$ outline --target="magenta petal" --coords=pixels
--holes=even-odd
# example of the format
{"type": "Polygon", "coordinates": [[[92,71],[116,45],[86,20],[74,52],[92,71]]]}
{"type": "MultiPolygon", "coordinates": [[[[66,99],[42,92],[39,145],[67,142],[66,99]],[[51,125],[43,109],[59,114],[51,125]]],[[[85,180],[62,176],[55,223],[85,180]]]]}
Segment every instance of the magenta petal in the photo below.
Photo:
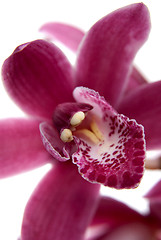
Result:
{"type": "Polygon", "coordinates": [[[135,88],[139,87],[144,84],[147,84],[148,82],[138,70],[138,69],[134,67],[133,66],[132,71],[129,77],[128,83],[126,87],[125,94],[129,94],[130,92],[135,90],[135,88]]]}
{"type": "Polygon", "coordinates": [[[141,223],[134,222],[126,225],[121,225],[123,226],[114,229],[110,232],[103,236],[103,237],[97,238],[94,240],[150,240],[155,239],[159,240],[158,238],[154,238],[153,233],[145,224],[141,224],[141,223]]]}
{"type": "Polygon", "coordinates": [[[137,225],[141,225],[145,224],[145,217],[129,207],[123,203],[109,197],[101,197],[100,200],[98,207],[88,230],[90,231],[94,230],[93,233],[91,231],[91,235],[96,238],[91,238],[97,240],[103,239],[105,240],[107,236],[111,234],[114,231],[112,230],[117,231],[117,229],[122,228],[122,226],[127,226],[130,224],[137,223],[137,225]]]}
{"type": "Polygon", "coordinates": [[[85,231],[94,213],[98,198],[99,185],[91,184],[82,179],[74,165],[70,161],[65,163],[60,163],[57,165],[49,172],[38,186],[28,203],[24,214],[24,218],[22,228],[22,240],[34,240],[36,239],[41,240],[82,240],[85,231]]]}
{"type": "Polygon", "coordinates": [[[148,199],[150,202],[150,215],[153,219],[157,219],[156,220],[160,226],[161,228],[161,179],[144,197],[148,199]]]}
{"type": "Polygon", "coordinates": [[[161,126],[161,99],[160,95],[161,89],[161,81],[156,82],[148,84],[142,86],[123,98],[117,110],[121,113],[122,113],[131,118],[136,118],[137,122],[143,125],[145,129],[145,134],[147,146],[147,149],[151,150],[156,149],[160,149],[161,147],[161,136],[160,132],[161,126]]]}
{"type": "Polygon", "coordinates": [[[108,100],[107,101],[114,106],[116,106],[123,91],[130,72],[130,68],[135,55],[138,50],[146,40],[149,33],[150,24],[149,21],[149,13],[146,6],[142,3],[133,4],[113,12],[96,23],[89,31],[85,37],[80,49],[76,66],[77,86],[83,86],[88,87],[97,91],[108,100]]]}
{"type": "Polygon", "coordinates": [[[47,23],[43,25],[40,29],[40,31],[45,33],[48,37],[52,38],[61,42],[71,49],[72,51],[76,52],[81,41],[84,35],[84,32],[77,28],[73,26],[66,24],[64,24],[56,22],[50,22],[52,23],[47,23]]]}
{"type": "Polygon", "coordinates": [[[32,42],[19,46],[13,53],[4,63],[2,71],[3,81],[6,88],[9,94],[20,107],[26,112],[31,115],[46,118],[51,118],[55,107],[59,103],[66,101],[72,101],[72,91],[73,87],[72,72],[72,68],[64,54],[55,46],[51,43],[41,40],[37,40],[32,42]]]}
{"type": "Polygon", "coordinates": [[[142,222],[144,219],[144,217],[140,214],[123,203],[109,197],[102,197],[100,200],[97,210],[94,216],[91,224],[93,225],[100,224],[104,224],[106,223],[110,228],[118,226],[123,224],[137,221],[142,222]]]}
{"type": "Polygon", "coordinates": [[[26,171],[42,165],[49,162],[50,156],[45,150],[43,145],[41,139],[39,131],[39,122],[33,120],[17,119],[5,119],[0,121],[0,174],[0,178],[6,177],[26,171]]]}
{"type": "Polygon", "coordinates": [[[69,143],[66,144],[62,141],[61,141],[59,133],[54,127],[49,124],[45,122],[44,122],[40,124],[40,131],[43,143],[47,151],[56,159],[63,162],[69,160],[70,160],[70,156],[72,149],[73,145],[69,143]]]}
{"type": "Polygon", "coordinates": [[[155,203],[155,201],[151,201],[150,204],[150,216],[157,221],[160,226],[161,229],[161,198],[160,201],[156,201],[155,203]]]}
{"type": "Polygon", "coordinates": [[[146,195],[144,197],[151,201],[160,201],[161,203],[161,179],[146,195]]]}
{"type": "MultiPolygon", "coordinates": [[[[119,115],[99,94],[92,90],[82,87],[78,87],[74,90],[73,94],[76,101],[90,104],[94,108],[87,114],[88,121],[94,123],[94,133],[99,133],[98,138],[101,139],[96,142],[91,139],[88,140],[88,135],[83,135],[81,130],[75,132],[75,139],[78,149],[72,156],[73,162],[78,165],[79,171],[82,176],[89,181],[102,183],[103,185],[119,189],[124,188],[132,188],[137,187],[142,177],[144,169],[145,149],[144,132],[142,126],[137,124],[135,120],[131,120],[123,115],[119,115]]],[[[92,128],[91,123],[88,128],[92,128]]]]}

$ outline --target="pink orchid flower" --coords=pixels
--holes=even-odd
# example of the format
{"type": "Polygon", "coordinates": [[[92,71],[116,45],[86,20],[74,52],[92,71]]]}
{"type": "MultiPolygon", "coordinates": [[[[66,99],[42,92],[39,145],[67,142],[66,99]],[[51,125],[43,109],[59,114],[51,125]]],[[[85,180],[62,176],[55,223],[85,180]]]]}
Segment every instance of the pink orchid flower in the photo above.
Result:
{"type": "Polygon", "coordinates": [[[148,199],[150,208],[148,213],[141,214],[134,210],[129,207],[123,203],[113,199],[109,197],[104,197],[100,198],[98,207],[96,211],[90,226],[87,232],[86,236],[88,240],[117,240],[115,239],[126,240],[130,239],[139,240],[149,240],[153,239],[160,240],[161,238],[161,180],[144,196],[148,199]]]}
{"type": "MultiPolygon", "coordinates": [[[[144,131],[142,124],[145,128],[145,136],[148,149],[159,148],[161,143],[158,128],[160,124],[160,104],[161,100],[159,96],[160,82],[152,84],[147,84],[136,69],[132,67],[133,60],[138,50],[148,37],[150,26],[149,14],[145,4],[137,3],[118,10],[106,16],[95,24],[81,40],[83,34],[78,30],[62,25],[63,29],[68,28],[71,37],[61,34],[57,35],[75,49],[80,45],[75,67],[72,67],[65,55],[53,43],[42,40],[38,40],[19,46],[4,63],[2,70],[3,82],[9,94],[12,98],[28,116],[26,119],[15,119],[1,120],[0,125],[1,132],[0,169],[0,176],[5,177],[37,167],[49,162],[54,165],[35,190],[26,207],[22,227],[22,240],[43,239],[70,240],[82,240],[98,203],[100,183],[107,186],[119,189],[137,187],[142,177],[144,169],[145,150],[144,131]],[[152,101],[155,95],[156,101],[152,101]]],[[[48,25],[43,27],[48,33],[48,25]]],[[[57,33],[53,29],[52,34],[57,33]]]]}

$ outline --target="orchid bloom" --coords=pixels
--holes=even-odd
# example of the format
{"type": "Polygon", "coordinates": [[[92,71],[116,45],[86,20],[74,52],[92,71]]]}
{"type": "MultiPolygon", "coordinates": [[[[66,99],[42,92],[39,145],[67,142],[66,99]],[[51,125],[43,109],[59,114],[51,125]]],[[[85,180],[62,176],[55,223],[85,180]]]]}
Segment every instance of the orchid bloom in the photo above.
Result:
{"type": "Polygon", "coordinates": [[[161,239],[161,180],[144,196],[149,200],[150,211],[145,213],[146,214],[141,214],[134,210],[129,207],[123,203],[113,199],[109,197],[104,197],[100,198],[98,206],[90,226],[86,234],[87,239],[92,240],[114,240],[118,239],[123,240],[133,239],[140,240],[150,240],[154,239],[159,240],[161,239]]]}
{"type": "MultiPolygon", "coordinates": [[[[38,40],[26,43],[16,48],[12,55],[4,62],[2,70],[3,83],[10,96],[28,116],[26,119],[15,119],[1,120],[0,125],[1,132],[0,169],[0,176],[4,177],[25,171],[49,162],[52,163],[52,168],[43,179],[32,195],[26,207],[22,227],[22,240],[44,239],[67,240],[83,239],[86,230],[94,213],[98,203],[100,183],[106,186],[113,187],[117,189],[137,187],[143,175],[145,154],[144,125],[145,129],[145,137],[148,149],[160,148],[161,140],[158,130],[160,115],[161,98],[157,94],[160,88],[160,82],[152,84],[147,84],[136,69],[132,67],[133,60],[137,52],[148,37],[150,26],[149,14],[146,6],[142,3],[137,3],[118,10],[106,16],[96,23],[84,36],[79,30],[62,25],[63,29],[67,28],[73,34],[71,38],[62,34],[58,34],[61,39],[66,39],[67,45],[75,50],[80,45],[75,67],[73,68],[66,57],[58,47],[52,43],[44,40],[38,40]],[[157,100],[153,103],[151,98],[158,96],[157,100]]],[[[48,32],[48,24],[42,28],[48,32]]],[[[54,36],[55,29],[51,32],[54,36]]]]}

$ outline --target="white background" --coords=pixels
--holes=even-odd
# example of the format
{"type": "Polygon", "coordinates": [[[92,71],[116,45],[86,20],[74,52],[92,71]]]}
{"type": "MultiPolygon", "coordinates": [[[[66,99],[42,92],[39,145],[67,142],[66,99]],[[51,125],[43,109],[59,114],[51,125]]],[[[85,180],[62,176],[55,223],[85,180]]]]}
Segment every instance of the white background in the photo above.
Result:
{"type": "MultiPolygon", "coordinates": [[[[18,45],[42,37],[42,35],[38,34],[38,30],[42,24],[51,21],[57,21],[69,23],[79,27],[84,30],[88,30],[97,20],[113,10],[119,7],[140,1],[122,0],[112,0],[83,0],[79,1],[75,0],[59,0],[55,1],[45,0],[30,0],[26,1],[20,0],[1,0],[0,5],[0,67],[6,57],[7,58],[18,45]]],[[[29,173],[6,179],[0,181],[0,240],[16,240],[20,233],[21,224],[24,207],[32,191],[38,182],[48,169],[51,166],[45,166],[45,167],[35,170],[29,173]]],[[[152,29],[149,39],[142,49],[139,52],[135,60],[136,64],[144,74],[150,81],[161,80],[161,29],[160,0],[145,0],[144,2],[148,7],[151,13],[152,29]]],[[[144,212],[148,204],[140,197],[161,177],[158,171],[146,173],[140,186],[135,190],[118,191],[107,188],[102,192],[120,199],[142,212],[144,212]]],[[[0,82],[0,118],[23,116],[23,113],[11,102],[3,88],[2,84],[0,82]]]]}

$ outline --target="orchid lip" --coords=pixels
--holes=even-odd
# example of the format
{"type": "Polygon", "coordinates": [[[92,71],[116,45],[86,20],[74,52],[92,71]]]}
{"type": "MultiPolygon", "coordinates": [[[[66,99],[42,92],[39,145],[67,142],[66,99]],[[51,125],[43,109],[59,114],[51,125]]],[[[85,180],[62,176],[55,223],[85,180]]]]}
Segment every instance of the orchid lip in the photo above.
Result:
{"type": "Polygon", "coordinates": [[[145,150],[144,131],[143,127],[141,125],[137,124],[135,120],[129,120],[126,116],[119,114],[107,103],[103,97],[100,97],[98,93],[90,89],[82,87],[78,87],[74,90],[73,94],[76,101],[92,105],[93,109],[89,111],[84,121],[73,134],[74,136],[74,140],[77,146],[77,151],[72,154],[73,163],[77,165],[80,173],[86,180],[95,183],[100,183],[106,186],[117,188],[119,189],[124,188],[133,188],[137,187],[142,177],[144,169],[145,150]]]}

